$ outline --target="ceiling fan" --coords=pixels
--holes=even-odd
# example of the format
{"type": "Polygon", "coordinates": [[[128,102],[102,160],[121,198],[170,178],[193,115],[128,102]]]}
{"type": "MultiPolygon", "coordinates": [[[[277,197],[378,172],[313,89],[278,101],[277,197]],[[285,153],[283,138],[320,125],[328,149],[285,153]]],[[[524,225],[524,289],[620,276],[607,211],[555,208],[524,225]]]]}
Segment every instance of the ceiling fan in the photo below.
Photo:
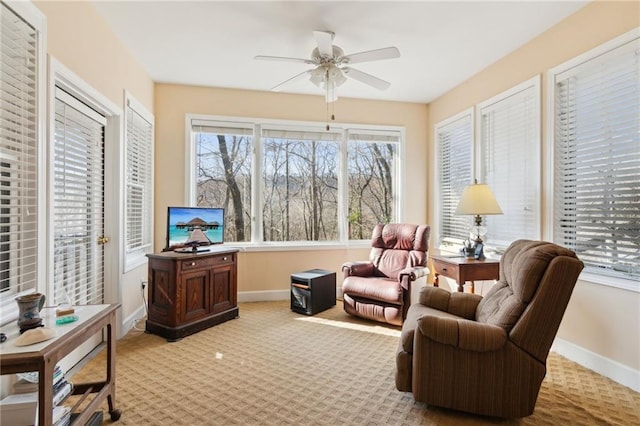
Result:
{"type": "Polygon", "coordinates": [[[398,58],[401,52],[395,47],[389,47],[345,55],[343,49],[333,44],[335,34],[330,31],[313,31],[317,46],[312,52],[310,59],[257,55],[255,59],[262,60],[281,61],[303,63],[315,66],[314,67],[296,75],[273,87],[271,91],[279,91],[286,85],[302,79],[308,76],[309,80],[318,87],[324,89],[326,102],[329,103],[337,100],[336,88],[342,85],[349,77],[380,90],[385,90],[390,87],[390,83],[374,76],[347,66],[351,64],[380,60],[398,58]]]}

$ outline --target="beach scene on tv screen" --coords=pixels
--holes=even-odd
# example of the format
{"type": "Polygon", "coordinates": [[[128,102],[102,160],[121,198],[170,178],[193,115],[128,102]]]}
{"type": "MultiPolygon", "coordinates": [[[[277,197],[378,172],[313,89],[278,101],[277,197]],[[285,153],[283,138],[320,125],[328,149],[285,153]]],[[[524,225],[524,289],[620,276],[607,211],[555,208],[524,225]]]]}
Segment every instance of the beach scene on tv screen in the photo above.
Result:
{"type": "Polygon", "coordinates": [[[181,245],[193,242],[197,242],[202,245],[221,243],[223,240],[223,209],[217,209],[177,208],[171,208],[169,212],[169,246],[181,245]]]}

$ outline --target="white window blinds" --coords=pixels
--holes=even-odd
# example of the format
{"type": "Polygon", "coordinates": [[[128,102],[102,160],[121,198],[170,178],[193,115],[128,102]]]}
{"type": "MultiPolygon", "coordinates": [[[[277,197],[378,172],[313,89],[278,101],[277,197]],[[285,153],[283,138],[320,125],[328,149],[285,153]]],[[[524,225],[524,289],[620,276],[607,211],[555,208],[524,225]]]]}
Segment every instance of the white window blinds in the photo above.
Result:
{"type": "Polygon", "coordinates": [[[133,99],[127,98],[126,103],[126,176],[126,207],[125,211],[126,219],[125,241],[127,254],[135,251],[151,249],[152,239],[153,193],[153,120],[147,112],[141,109],[133,99]]]}
{"type": "Polygon", "coordinates": [[[37,276],[38,216],[37,212],[38,192],[38,68],[38,31],[3,3],[0,3],[0,50],[2,54],[2,65],[0,75],[0,175],[0,291],[2,299],[10,299],[18,293],[37,287],[37,276]]]}
{"type": "Polygon", "coordinates": [[[504,214],[483,217],[488,229],[487,237],[483,239],[490,244],[505,247],[513,241],[520,238],[533,239],[540,239],[540,203],[539,199],[540,175],[540,97],[539,78],[536,77],[502,94],[479,107],[480,125],[480,161],[481,167],[480,182],[488,184],[493,191],[504,214]]]}
{"type": "Polygon", "coordinates": [[[458,244],[469,237],[470,222],[468,217],[453,214],[456,209],[461,195],[465,187],[473,182],[472,175],[473,134],[472,121],[472,110],[444,123],[436,125],[436,140],[438,156],[439,190],[438,208],[440,215],[440,242],[449,241],[458,244]]]}
{"type": "Polygon", "coordinates": [[[73,304],[103,303],[104,264],[104,253],[103,246],[98,244],[98,239],[104,234],[104,134],[105,118],[70,95],[56,87],[55,114],[55,139],[53,145],[53,220],[54,300],[61,300],[66,292],[73,304]]]}
{"type": "Polygon", "coordinates": [[[637,38],[554,75],[554,240],[560,244],[574,249],[586,266],[588,271],[638,280],[640,275],[640,45],[637,38]]]}

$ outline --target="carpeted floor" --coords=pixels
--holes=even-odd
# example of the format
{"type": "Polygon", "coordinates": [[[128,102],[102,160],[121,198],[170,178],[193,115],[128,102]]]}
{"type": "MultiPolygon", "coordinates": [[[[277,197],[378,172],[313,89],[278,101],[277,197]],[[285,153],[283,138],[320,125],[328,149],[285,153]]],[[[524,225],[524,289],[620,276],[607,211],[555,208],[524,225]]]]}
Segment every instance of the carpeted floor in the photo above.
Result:
{"type": "MultiPolygon", "coordinates": [[[[240,304],[240,317],[172,343],[160,337],[133,330],[117,344],[117,379],[116,406],[124,411],[117,424],[124,425],[478,425],[482,424],[521,425],[640,425],[640,394],[580,366],[554,353],[548,358],[548,371],[533,415],[523,419],[500,419],[475,416],[416,403],[411,394],[397,391],[394,383],[395,353],[400,331],[396,328],[348,317],[340,305],[311,317],[292,313],[287,301],[240,304]]],[[[105,356],[103,351],[71,378],[72,382],[103,379],[105,356]]],[[[105,423],[111,423],[104,404],[105,423]]]]}

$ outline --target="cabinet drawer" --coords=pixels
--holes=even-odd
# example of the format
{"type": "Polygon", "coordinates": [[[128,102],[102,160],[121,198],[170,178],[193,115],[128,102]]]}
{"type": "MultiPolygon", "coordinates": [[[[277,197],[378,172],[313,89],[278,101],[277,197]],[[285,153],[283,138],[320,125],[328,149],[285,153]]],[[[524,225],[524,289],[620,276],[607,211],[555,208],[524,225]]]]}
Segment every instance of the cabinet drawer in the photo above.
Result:
{"type": "Polygon", "coordinates": [[[443,275],[454,278],[457,278],[459,274],[459,265],[455,264],[440,262],[436,260],[433,260],[433,266],[436,274],[443,275]]]}
{"type": "Polygon", "coordinates": [[[181,272],[189,271],[206,268],[207,269],[217,266],[226,264],[230,264],[234,262],[235,253],[230,253],[226,254],[223,254],[194,259],[185,260],[181,262],[181,272]]]}

